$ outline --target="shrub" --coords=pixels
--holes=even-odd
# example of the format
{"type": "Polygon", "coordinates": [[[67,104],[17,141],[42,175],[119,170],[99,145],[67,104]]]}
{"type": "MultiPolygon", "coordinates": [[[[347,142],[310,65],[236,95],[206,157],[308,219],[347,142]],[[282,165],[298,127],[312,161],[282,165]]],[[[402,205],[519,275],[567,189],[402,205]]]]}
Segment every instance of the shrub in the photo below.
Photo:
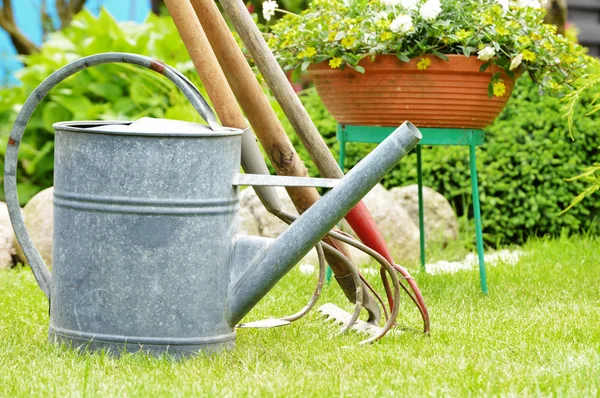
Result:
{"type": "MultiPolygon", "coordinates": [[[[492,245],[523,242],[530,236],[554,235],[564,233],[600,232],[600,203],[591,199],[582,203],[563,215],[558,215],[584,187],[582,183],[564,181],[580,172],[581,165],[600,160],[598,141],[600,126],[600,115],[585,116],[586,110],[595,95],[600,94],[600,88],[585,93],[574,117],[574,143],[568,137],[568,127],[559,100],[539,95],[537,86],[527,77],[522,77],[518,82],[512,97],[503,113],[486,131],[486,143],[477,150],[478,171],[485,240],[492,245]]],[[[448,198],[460,216],[472,212],[469,174],[468,151],[467,147],[432,147],[423,149],[423,170],[424,184],[433,188],[448,198]]],[[[324,109],[317,99],[314,90],[307,90],[301,97],[314,120],[318,120],[325,139],[338,154],[338,148],[335,139],[335,123],[329,116],[324,120],[324,109]]],[[[412,154],[383,179],[383,183],[388,188],[416,183],[416,160],[412,154]]],[[[346,168],[353,167],[374,145],[352,143],[347,146],[346,168]]],[[[312,175],[318,174],[310,161],[306,163],[312,175]]]]}

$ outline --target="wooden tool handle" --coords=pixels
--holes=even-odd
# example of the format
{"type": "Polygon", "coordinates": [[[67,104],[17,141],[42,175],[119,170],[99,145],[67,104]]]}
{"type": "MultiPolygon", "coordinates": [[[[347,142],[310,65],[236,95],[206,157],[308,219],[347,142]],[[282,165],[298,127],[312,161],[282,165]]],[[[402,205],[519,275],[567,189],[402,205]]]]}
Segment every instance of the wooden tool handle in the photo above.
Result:
{"type": "Polygon", "coordinates": [[[219,0],[222,6],[255,62],[280,105],[322,176],[328,178],[343,178],[343,173],[299,99],[288,80],[251,17],[244,4],[241,0],[219,0]]]}
{"type": "MultiPolygon", "coordinates": [[[[193,7],[187,0],[166,0],[166,4],[188,51],[223,124],[235,127],[240,127],[240,112],[232,97],[232,90],[245,111],[259,139],[278,174],[284,175],[307,176],[307,171],[269,103],[216,5],[212,0],[196,0],[193,7]],[[198,20],[194,16],[193,8],[197,12],[198,20]],[[229,82],[224,82],[224,74],[229,82]]],[[[289,188],[288,193],[299,212],[304,211],[321,197],[314,188],[289,188]]],[[[343,262],[328,260],[336,275],[345,275],[349,272],[343,262]]],[[[327,241],[348,256],[346,246],[327,237],[327,241]]],[[[376,305],[369,305],[365,301],[366,309],[378,320],[380,314],[376,305]]]]}
{"type": "Polygon", "coordinates": [[[195,14],[192,6],[188,0],[164,0],[166,5],[195,67],[206,89],[213,106],[223,125],[236,128],[245,129],[248,125],[238,106],[235,98],[212,50],[209,42],[195,14]]]}
{"type": "MultiPolygon", "coordinates": [[[[239,104],[244,111],[255,133],[276,171],[278,175],[301,176],[307,176],[307,170],[292,144],[277,116],[271,106],[247,61],[240,49],[216,4],[213,0],[190,0],[197,17],[227,80],[239,104]]],[[[302,212],[312,205],[320,196],[315,188],[289,188],[287,190],[297,210],[302,212]]]]}

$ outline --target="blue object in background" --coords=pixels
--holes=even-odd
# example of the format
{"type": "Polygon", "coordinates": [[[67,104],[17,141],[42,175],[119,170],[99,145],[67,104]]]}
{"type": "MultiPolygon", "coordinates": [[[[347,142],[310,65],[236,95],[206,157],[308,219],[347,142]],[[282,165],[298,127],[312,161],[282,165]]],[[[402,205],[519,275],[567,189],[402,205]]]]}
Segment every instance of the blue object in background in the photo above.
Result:
{"type": "MultiPolygon", "coordinates": [[[[150,11],[150,0],[87,0],[85,7],[93,13],[97,15],[101,7],[105,7],[118,21],[125,21],[130,20],[138,22],[144,21],[150,11]]],[[[12,0],[13,10],[16,23],[24,34],[37,45],[42,44],[42,30],[40,10],[41,6],[41,0],[12,0]]],[[[18,84],[18,80],[14,77],[14,73],[23,66],[18,60],[16,52],[8,34],[0,28],[0,86],[13,85],[18,84]]],[[[48,0],[47,4],[48,12],[54,20],[56,26],[59,27],[59,19],[57,15],[54,0],[48,0]]]]}

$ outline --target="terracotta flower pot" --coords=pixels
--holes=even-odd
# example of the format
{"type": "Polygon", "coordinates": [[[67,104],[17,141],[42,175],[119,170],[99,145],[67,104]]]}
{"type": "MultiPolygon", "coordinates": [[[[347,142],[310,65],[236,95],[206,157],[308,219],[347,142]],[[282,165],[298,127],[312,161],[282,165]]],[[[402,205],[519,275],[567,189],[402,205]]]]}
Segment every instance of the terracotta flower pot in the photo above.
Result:
{"type": "Polygon", "coordinates": [[[407,63],[401,61],[394,55],[378,55],[375,60],[365,59],[359,64],[365,68],[365,73],[361,74],[348,67],[343,70],[330,68],[327,62],[311,65],[308,69],[318,92],[328,110],[339,123],[363,125],[397,126],[407,120],[421,127],[482,128],[491,123],[499,114],[508,100],[514,87],[514,80],[502,72],[501,76],[506,87],[506,92],[500,97],[488,97],[488,88],[492,75],[500,70],[492,65],[484,72],[479,72],[482,62],[474,56],[448,55],[449,61],[445,61],[433,55],[426,56],[432,61],[427,70],[418,70],[417,64],[421,59],[416,58],[407,63]]]}

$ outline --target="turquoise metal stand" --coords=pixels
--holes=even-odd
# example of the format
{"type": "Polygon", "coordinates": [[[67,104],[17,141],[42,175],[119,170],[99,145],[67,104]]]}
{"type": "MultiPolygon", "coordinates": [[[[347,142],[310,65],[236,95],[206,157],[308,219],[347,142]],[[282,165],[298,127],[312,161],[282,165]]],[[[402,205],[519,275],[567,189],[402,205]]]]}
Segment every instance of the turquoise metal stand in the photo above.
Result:
{"type": "MultiPolygon", "coordinates": [[[[483,244],[478,181],[476,167],[476,146],[481,146],[484,141],[484,131],[476,129],[421,128],[419,129],[423,137],[416,149],[417,161],[417,170],[419,213],[420,243],[420,260],[423,270],[426,264],[425,249],[425,235],[423,201],[422,166],[421,146],[448,145],[469,146],[469,153],[470,175],[471,179],[476,240],[476,246],[478,255],[481,290],[484,294],[488,293],[483,244]]],[[[340,144],[339,166],[344,170],[346,151],[346,143],[351,142],[374,143],[380,143],[396,129],[392,127],[345,125],[338,124],[337,137],[340,144]]],[[[331,278],[331,270],[328,269],[327,280],[331,278]]]]}

